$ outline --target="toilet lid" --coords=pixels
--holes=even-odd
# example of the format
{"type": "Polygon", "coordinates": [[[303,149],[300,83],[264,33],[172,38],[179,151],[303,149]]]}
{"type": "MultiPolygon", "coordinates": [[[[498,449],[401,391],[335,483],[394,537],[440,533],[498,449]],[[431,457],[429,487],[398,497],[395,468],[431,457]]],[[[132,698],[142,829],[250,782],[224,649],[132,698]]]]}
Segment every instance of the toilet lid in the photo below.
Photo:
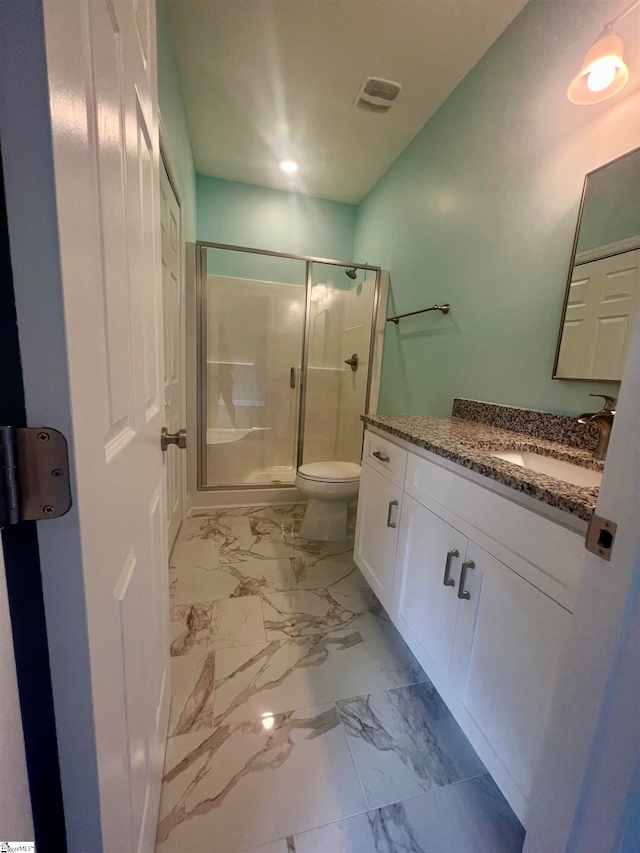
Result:
{"type": "Polygon", "coordinates": [[[361,469],[358,464],[348,462],[332,461],[327,462],[319,462],[306,464],[298,468],[298,475],[304,479],[325,482],[355,482],[360,479],[361,469]]]}

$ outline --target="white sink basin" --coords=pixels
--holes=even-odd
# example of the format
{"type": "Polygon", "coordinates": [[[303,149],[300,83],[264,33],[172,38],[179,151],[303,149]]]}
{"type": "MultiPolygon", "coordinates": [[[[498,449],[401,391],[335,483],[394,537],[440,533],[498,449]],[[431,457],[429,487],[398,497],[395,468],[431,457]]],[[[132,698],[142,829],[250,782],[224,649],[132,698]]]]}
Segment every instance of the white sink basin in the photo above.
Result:
{"type": "Polygon", "coordinates": [[[566,461],[525,451],[494,451],[489,453],[492,457],[499,458],[522,467],[577,486],[590,487],[599,487],[602,479],[602,473],[573,464],[566,461]]]}

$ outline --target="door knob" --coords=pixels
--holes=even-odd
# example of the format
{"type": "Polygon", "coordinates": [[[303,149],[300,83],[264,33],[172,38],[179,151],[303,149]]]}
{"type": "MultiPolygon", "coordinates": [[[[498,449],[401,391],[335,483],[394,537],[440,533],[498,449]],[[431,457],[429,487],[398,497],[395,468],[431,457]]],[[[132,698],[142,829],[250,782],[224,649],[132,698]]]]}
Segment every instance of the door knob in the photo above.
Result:
{"type": "Polygon", "coordinates": [[[357,371],[359,362],[359,358],[357,353],[353,353],[351,358],[344,360],[344,363],[350,365],[353,372],[357,371]]]}
{"type": "Polygon", "coordinates": [[[163,427],[161,431],[161,449],[165,453],[170,445],[175,445],[180,449],[186,449],[187,445],[187,436],[186,429],[181,429],[174,433],[169,433],[167,427],[163,427]]]}

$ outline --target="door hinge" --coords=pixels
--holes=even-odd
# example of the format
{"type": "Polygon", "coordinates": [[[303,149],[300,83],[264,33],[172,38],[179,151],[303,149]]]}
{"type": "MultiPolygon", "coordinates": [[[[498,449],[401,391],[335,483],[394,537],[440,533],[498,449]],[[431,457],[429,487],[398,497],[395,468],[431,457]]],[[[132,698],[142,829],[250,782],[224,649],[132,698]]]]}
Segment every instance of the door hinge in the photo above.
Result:
{"type": "Polygon", "coordinates": [[[56,519],[68,512],[72,504],[70,485],[67,442],[63,434],[53,428],[16,428],[3,425],[0,429],[0,528],[28,520],[56,519]]]}
{"type": "Polygon", "coordinates": [[[586,549],[600,557],[606,561],[610,561],[613,547],[617,530],[617,524],[612,521],[594,514],[591,519],[588,527],[585,542],[586,549]]]}

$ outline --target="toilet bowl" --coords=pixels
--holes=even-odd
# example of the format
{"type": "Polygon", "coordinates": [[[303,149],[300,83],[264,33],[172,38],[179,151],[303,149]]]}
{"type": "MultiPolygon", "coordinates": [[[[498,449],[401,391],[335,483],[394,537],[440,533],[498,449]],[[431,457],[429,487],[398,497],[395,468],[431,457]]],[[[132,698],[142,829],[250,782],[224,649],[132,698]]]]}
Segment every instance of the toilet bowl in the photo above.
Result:
{"type": "Polygon", "coordinates": [[[306,538],[323,541],[337,541],[347,538],[347,519],[349,502],[355,500],[358,494],[361,470],[358,464],[346,462],[332,461],[305,464],[298,469],[295,483],[300,492],[306,495],[309,500],[299,534],[306,538]]]}

